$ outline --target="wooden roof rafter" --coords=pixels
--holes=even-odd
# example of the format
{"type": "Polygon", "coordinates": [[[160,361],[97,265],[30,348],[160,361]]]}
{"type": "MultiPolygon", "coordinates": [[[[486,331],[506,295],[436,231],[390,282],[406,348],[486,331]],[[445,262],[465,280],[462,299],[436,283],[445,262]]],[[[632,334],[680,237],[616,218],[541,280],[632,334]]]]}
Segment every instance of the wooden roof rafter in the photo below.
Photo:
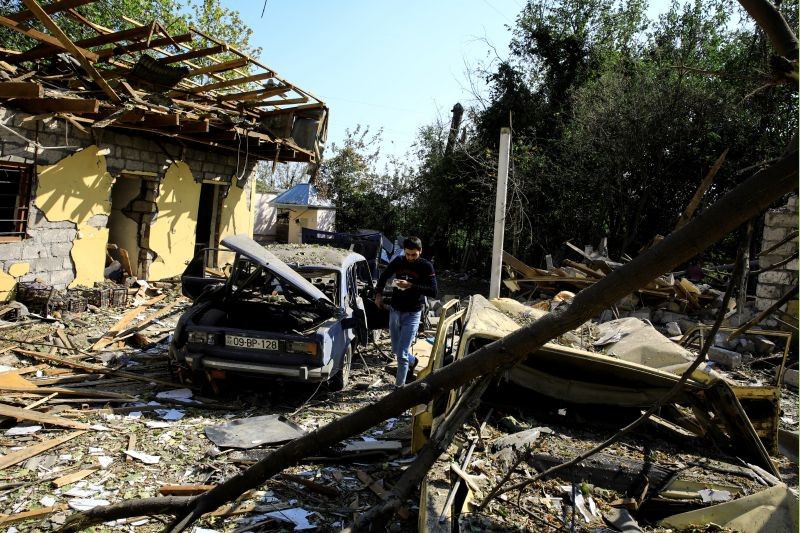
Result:
{"type": "Polygon", "coordinates": [[[316,147],[302,148],[291,139],[277,138],[260,123],[262,119],[289,113],[308,113],[314,119],[317,109],[326,109],[325,104],[312,94],[289,83],[264,64],[231,46],[193,27],[185,34],[172,37],[156,21],[145,25],[122,16],[132,27],[114,30],[94,23],[75,9],[93,0],[55,0],[46,5],[40,5],[41,0],[23,0],[30,9],[0,19],[0,23],[43,44],[24,51],[1,51],[9,62],[0,65],[6,71],[22,70],[9,82],[0,82],[0,102],[27,110],[37,116],[46,115],[67,120],[76,127],[80,124],[148,132],[236,152],[246,144],[252,157],[313,162],[319,154],[316,147]],[[188,68],[188,72],[168,91],[159,88],[157,75],[146,71],[134,78],[130,75],[145,53],[163,65],[179,64],[188,68]],[[57,69],[58,63],[45,62],[26,72],[24,63],[66,51],[80,62],[82,69],[103,91],[103,95],[92,85],[81,84],[84,76],[72,76],[57,69]],[[50,17],[50,13],[63,13],[93,31],[96,35],[71,41],[50,17]],[[13,20],[11,16],[21,20],[37,19],[49,33],[36,30],[13,20]]]}

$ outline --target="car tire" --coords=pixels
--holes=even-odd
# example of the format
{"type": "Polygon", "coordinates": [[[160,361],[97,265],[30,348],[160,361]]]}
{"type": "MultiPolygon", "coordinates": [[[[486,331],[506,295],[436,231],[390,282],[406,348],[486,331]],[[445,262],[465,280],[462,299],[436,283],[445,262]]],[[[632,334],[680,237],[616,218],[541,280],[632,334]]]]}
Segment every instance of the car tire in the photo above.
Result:
{"type": "Polygon", "coordinates": [[[340,391],[346,388],[349,382],[352,359],[352,344],[349,344],[343,357],[342,364],[339,370],[329,381],[329,388],[333,391],[340,391]]]}

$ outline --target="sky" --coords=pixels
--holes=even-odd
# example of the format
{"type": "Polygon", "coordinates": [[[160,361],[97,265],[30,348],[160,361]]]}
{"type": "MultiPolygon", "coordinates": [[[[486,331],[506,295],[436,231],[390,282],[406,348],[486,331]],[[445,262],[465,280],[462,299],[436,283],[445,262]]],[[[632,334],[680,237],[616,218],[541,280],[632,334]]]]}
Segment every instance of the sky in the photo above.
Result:
{"type": "MultiPolygon", "coordinates": [[[[240,11],[243,20],[254,30],[251,45],[262,49],[260,59],[281,77],[325,101],[330,109],[328,144],[341,144],[346,132],[360,125],[374,132],[382,130],[382,156],[394,155],[401,157],[410,149],[420,128],[440,120],[449,124],[452,106],[459,101],[465,108],[474,102],[467,72],[493,61],[496,56],[507,57],[510,29],[525,0],[409,0],[391,2],[384,0],[268,0],[265,8],[262,0],[243,2],[222,0],[223,6],[240,11]]],[[[656,0],[650,11],[651,15],[666,9],[666,0],[656,0]]]]}

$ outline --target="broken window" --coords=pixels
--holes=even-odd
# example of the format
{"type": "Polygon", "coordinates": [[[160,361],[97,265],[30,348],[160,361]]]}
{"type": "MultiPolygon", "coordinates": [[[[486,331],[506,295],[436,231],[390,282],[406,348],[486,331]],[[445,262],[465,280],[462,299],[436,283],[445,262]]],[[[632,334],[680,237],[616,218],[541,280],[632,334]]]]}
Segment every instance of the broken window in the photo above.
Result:
{"type": "Polygon", "coordinates": [[[3,162],[0,166],[0,242],[20,240],[25,239],[28,219],[32,177],[32,165],[3,162]]]}

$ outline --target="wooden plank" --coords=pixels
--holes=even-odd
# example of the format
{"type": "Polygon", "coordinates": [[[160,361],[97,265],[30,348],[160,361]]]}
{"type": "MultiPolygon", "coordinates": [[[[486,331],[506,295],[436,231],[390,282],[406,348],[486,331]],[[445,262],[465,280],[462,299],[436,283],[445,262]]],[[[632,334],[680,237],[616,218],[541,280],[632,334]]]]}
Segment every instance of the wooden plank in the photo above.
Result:
{"type": "Polygon", "coordinates": [[[71,350],[75,349],[74,348],[71,341],[64,331],[61,329],[57,329],[56,332],[57,337],[63,342],[65,346],[71,350]]]}
{"type": "MultiPolygon", "coordinates": [[[[15,31],[38,41],[43,42],[63,51],[69,52],[69,50],[56,38],[32,28],[27,28],[19,23],[4,17],[0,16],[0,25],[4,26],[15,31]]],[[[92,61],[97,61],[99,56],[87,50],[81,49],[81,51],[85,53],[86,57],[92,61]]]]}
{"type": "Polygon", "coordinates": [[[89,468],[72,473],[58,478],[52,481],[51,483],[54,488],[60,488],[67,485],[74,483],[83,479],[87,477],[92,474],[98,470],[97,468],[89,468]]]}
{"type": "Polygon", "coordinates": [[[83,396],[81,397],[91,396],[97,398],[127,400],[133,401],[137,398],[128,395],[110,392],[100,391],[94,391],[90,393],[84,390],[80,390],[60,387],[39,387],[34,385],[30,386],[22,386],[4,385],[0,387],[2,391],[25,393],[42,394],[46,395],[55,393],[70,396],[83,396]]]}
{"type": "Polygon", "coordinates": [[[52,399],[58,395],[58,393],[53,393],[49,395],[23,407],[23,409],[27,410],[31,410],[36,407],[40,405],[45,403],[51,399],[52,399]]]}
{"type": "Polygon", "coordinates": [[[206,133],[210,131],[210,123],[209,119],[205,119],[201,121],[183,121],[179,128],[182,133],[206,133]]]}
{"type": "Polygon", "coordinates": [[[188,33],[179,35],[151,40],[150,42],[142,41],[129,44],[105,48],[98,51],[97,55],[101,61],[106,61],[113,57],[129,54],[135,52],[171,44],[188,42],[192,40],[192,35],[188,33]]]}
{"type": "MultiPolygon", "coordinates": [[[[135,39],[143,36],[149,34],[149,26],[142,26],[116,32],[100,35],[90,38],[76,41],[75,45],[84,48],[112,43],[122,40],[135,39]]],[[[54,54],[57,50],[50,46],[40,46],[9,58],[16,63],[47,57],[54,54]]]]}
{"type": "MultiPolygon", "coordinates": [[[[252,100],[256,100],[273,96],[284,93],[293,88],[291,87],[282,86],[273,88],[248,91],[243,92],[226,94],[217,96],[214,99],[221,102],[236,100],[241,101],[252,100]]],[[[258,105],[267,105],[265,103],[258,105]]]]}
{"type": "Polygon", "coordinates": [[[186,77],[188,78],[200,75],[223,71],[230,70],[242,67],[248,64],[248,60],[244,58],[238,58],[233,60],[212,64],[207,66],[194,69],[189,72],[186,77]]]}
{"type": "Polygon", "coordinates": [[[212,47],[192,50],[184,53],[169,56],[161,58],[158,61],[162,64],[169,64],[207,56],[223,52],[227,50],[227,46],[223,45],[218,45],[212,47]]]}
{"type": "Polygon", "coordinates": [[[144,119],[139,125],[145,128],[149,127],[153,128],[166,127],[176,127],[180,125],[180,115],[176,114],[147,114],[144,119]]]}
{"type": "Polygon", "coordinates": [[[507,252],[503,250],[503,263],[507,265],[521,274],[527,277],[534,277],[542,274],[546,274],[548,272],[531,267],[507,252]]]}
{"type": "Polygon", "coordinates": [[[43,452],[61,445],[76,437],[85,433],[87,431],[76,431],[56,438],[45,441],[35,445],[11,452],[0,458],[0,470],[19,463],[37,455],[43,452]]]}
{"type": "Polygon", "coordinates": [[[14,371],[8,371],[0,373],[0,388],[9,387],[31,387],[36,388],[35,384],[20,376],[18,372],[14,371]]]}
{"type": "Polygon", "coordinates": [[[54,415],[51,415],[31,410],[27,410],[9,405],[0,403],[0,415],[15,418],[19,420],[23,420],[32,421],[55,426],[74,429],[87,430],[91,427],[87,424],[71,420],[54,415]]]}
{"type": "Polygon", "coordinates": [[[567,259],[563,261],[564,265],[574,268],[594,278],[599,279],[604,278],[606,274],[601,271],[595,270],[581,263],[575,262],[567,259]]]}
{"type": "Polygon", "coordinates": [[[93,113],[98,113],[100,101],[96,99],[66,98],[23,98],[13,101],[25,109],[34,113],[47,112],[93,113]]]}
{"type": "Polygon", "coordinates": [[[281,100],[265,101],[261,102],[258,106],[285,106],[297,104],[302,104],[308,102],[308,97],[301,97],[303,98],[285,99],[281,100]]]}
{"type": "Polygon", "coordinates": [[[75,45],[72,41],[38,3],[36,0],[23,0],[26,5],[37,19],[49,30],[80,63],[84,69],[92,79],[103,91],[113,103],[119,103],[122,101],[112,87],[111,88],[101,74],[96,70],[87,57],[86,53],[92,53],[75,45]]]}
{"type": "Polygon", "coordinates": [[[51,514],[65,510],[68,508],[65,504],[60,504],[54,506],[41,508],[17,513],[10,515],[0,514],[0,525],[16,523],[33,519],[40,519],[51,514]]]}
{"type": "Polygon", "coordinates": [[[107,368],[60,357],[44,353],[18,348],[14,348],[15,352],[35,358],[71,368],[79,369],[89,372],[110,375],[121,378],[125,378],[146,383],[155,383],[173,387],[177,384],[152,377],[144,376],[138,374],[107,368]]]}
{"type": "Polygon", "coordinates": [[[128,274],[132,275],[133,273],[131,266],[129,255],[127,250],[123,248],[119,248],[118,251],[120,257],[120,261],[123,268],[128,274]]]}
{"type": "Polygon", "coordinates": [[[101,349],[111,343],[116,335],[121,331],[142,312],[151,305],[159,301],[164,299],[167,295],[160,295],[129,311],[100,338],[90,349],[95,351],[101,349]]]}
{"type": "Polygon", "coordinates": [[[165,306],[159,310],[146,317],[140,322],[133,327],[126,330],[118,335],[117,338],[121,338],[124,336],[130,335],[143,329],[155,320],[170,313],[174,307],[183,301],[182,297],[179,298],[165,306]]]}
{"type": "MultiPolygon", "coordinates": [[[[382,482],[375,481],[371,476],[362,470],[358,470],[356,473],[358,478],[374,493],[383,500],[386,500],[390,494],[384,487],[382,482]]],[[[404,507],[399,507],[396,512],[401,518],[406,519],[410,516],[408,509],[404,507]]]]}
{"type": "MultiPolygon", "coordinates": [[[[222,81],[205,85],[202,85],[185,90],[177,91],[175,92],[182,93],[180,92],[196,93],[205,92],[238,85],[260,81],[266,79],[271,79],[274,75],[271,73],[262,73],[256,75],[240,78],[236,78],[222,81]]],[[[292,88],[287,85],[286,89],[287,91],[292,88]]]]}
{"type": "Polygon", "coordinates": [[[44,89],[41,84],[32,82],[0,82],[0,98],[40,98],[44,96],[44,89]]]}
{"type": "MultiPolygon", "coordinates": [[[[57,0],[43,7],[46,13],[51,14],[79,7],[95,1],[96,0],[57,0]]],[[[34,15],[29,9],[6,15],[7,18],[16,22],[22,22],[34,18],[34,15]]]]}

